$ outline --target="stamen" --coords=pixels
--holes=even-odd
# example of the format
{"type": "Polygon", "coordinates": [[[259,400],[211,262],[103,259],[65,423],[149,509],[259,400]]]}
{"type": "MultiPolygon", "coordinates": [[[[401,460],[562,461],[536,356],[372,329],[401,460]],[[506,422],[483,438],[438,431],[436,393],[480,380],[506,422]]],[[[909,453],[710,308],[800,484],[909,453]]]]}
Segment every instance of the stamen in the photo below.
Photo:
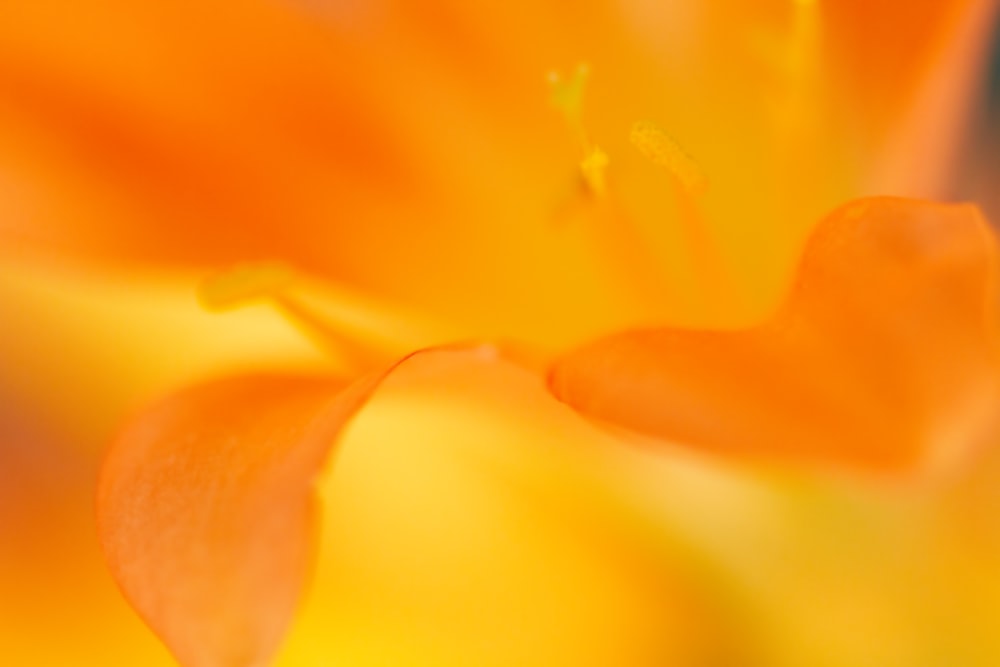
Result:
{"type": "Polygon", "coordinates": [[[581,63],[569,78],[565,78],[559,73],[554,71],[549,73],[549,81],[551,89],[551,102],[563,115],[572,132],[580,143],[583,156],[579,166],[583,184],[589,193],[598,198],[603,198],[607,192],[606,171],[609,161],[607,154],[597,146],[591,143],[585,128],[582,115],[584,95],[589,74],[589,66],[581,63]]]}
{"type": "Polygon", "coordinates": [[[607,190],[606,176],[605,172],[609,162],[609,157],[598,147],[595,145],[588,155],[581,161],[580,166],[582,177],[590,192],[599,197],[604,197],[607,190]]]}
{"type": "Polygon", "coordinates": [[[697,162],[681,148],[679,144],[656,124],[648,121],[639,121],[633,125],[630,137],[632,144],[648,159],[655,164],[666,169],[672,177],[679,216],[697,280],[708,298],[720,308],[730,308],[735,301],[735,292],[724,260],[711,236],[698,196],[704,193],[708,185],[707,179],[697,162]]]}
{"type": "Polygon", "coordinates": [[[550,98],[551,102],[563,115],[567,123],[582,145],[585,153],[589,152],[590,144],[584,127],[582,115],[584,95],[589,74],[589,66],[585,64],[580,64],[570,77],[566,78],[558,72],[554,71],[550,72],[548,77],[551,91],[550,98]]]}
{"type": "Polygon", "coordinates": [[[707,186],[707,181],[701,169],[694,159],[681,148],[678,143],[654,123],[647,121],[639,121],[633,125],[630,137],[631,142],[644,156],[655,164],[667,169],[689,194],[700,194],[707,186]]]}
{"type": "Polygon", "coordinates": [[[269,303],[298,328],[315,341],[335,354],[343,364],[358,372],[379,366],[413,350],[460,338],[458,333],[445,326],[412,316],[392,306],[321,281],[296,274],[291,268],[281,264],[269,263],[243,264],[209,278],[199,288],[199,299],[206,309],[218,312],[256,303],[269,303]]]}

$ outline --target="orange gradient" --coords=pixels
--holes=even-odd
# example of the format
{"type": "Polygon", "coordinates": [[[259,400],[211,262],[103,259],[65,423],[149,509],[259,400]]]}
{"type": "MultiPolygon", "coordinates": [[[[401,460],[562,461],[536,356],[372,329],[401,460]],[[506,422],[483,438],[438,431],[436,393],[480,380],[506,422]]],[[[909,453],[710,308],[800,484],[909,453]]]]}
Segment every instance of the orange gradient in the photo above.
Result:
{"type": "Polygon", "coordinates": [[[996,236],[974,205],[946,203],[962,191],[960,158],[980,96],[995,0],[600,0],[591,3],[388,0],[33,0],[0,5],[0,654],[10,664],[226,667],[581,665],[994,666],[1000,653],[990,620],[1000,614],[997,425],[996,236]]]}

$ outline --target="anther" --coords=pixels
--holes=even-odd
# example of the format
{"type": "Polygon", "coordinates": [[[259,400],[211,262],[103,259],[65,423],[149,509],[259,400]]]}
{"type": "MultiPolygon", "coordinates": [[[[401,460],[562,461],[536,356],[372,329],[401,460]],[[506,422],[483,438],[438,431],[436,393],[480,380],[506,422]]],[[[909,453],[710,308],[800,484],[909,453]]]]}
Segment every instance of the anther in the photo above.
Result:
{"type": "Polygon", "coordinates": [[[568,79],[555,71],[549,73],[549,81],[551,89],[551,102],[561,113],[580,144],[583,156],[579,164],[580,174],[583,184],[588,192],[598,198],[603,198],[607,192],[606,172],[609,162],[609,157],[602,149],[590,141],[583,122],[583,103],[586,86],[589,75],[589,66],[581,63],[568,79]]]}
{"type": "Polygon", "coordinates": [[[734,292],[726,264],[713,240],[698,197],[707,187],[708,181],[697,162],[671,137],[657,125],[647,120],[634,123],[630,136],[631,143],[650,161],[668,171],[672,178],[679,218],[698,280],[707,297],[713,302],[727,306],[734,302],[734,292]]]}
{"type": "Polygon", "coordinates": [[[606,176],[605,172],[609,163],[608,155],[595,145],[593,148],[580,163],[580,168],[583,179],[588,188],[595,196],[600,197],[605,196],[607,189],[606,176]]]}
{"type": "Polygon", "coordinates": [[[681,148],[678,143],[654,123],[647,121],[639,121],[633,125],[630,136],[631,143],[648,159],[658,166],[665,167],[688,194],[698,194],[707,187],[707,180],[697,162],[681,148]]]}

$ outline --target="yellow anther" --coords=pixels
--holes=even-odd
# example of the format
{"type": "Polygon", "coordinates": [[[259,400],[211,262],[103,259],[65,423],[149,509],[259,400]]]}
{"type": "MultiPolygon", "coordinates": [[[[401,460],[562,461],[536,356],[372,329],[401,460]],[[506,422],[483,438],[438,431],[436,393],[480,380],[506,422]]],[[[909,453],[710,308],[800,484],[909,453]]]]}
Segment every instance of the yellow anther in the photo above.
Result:
{"type": "Polygon", "coordinates": [[[281,293],[295,281],[295,273],[291,268],[283,264],[275,262],[263,262],[237,265],[226,271],[210,277],[200,285],[198,293],[199,300],[207,310],[220,311],[239,307],[249,302],[271,298],[281,293]]]}
{"type": "Polygon", "coordinates": [[[667,169],[689,193],[698,193],[707,186],[707,180],[698,164],[681,148],[677,142],[652,122],[640,121],[633,125],[630,137],[631,143],[647,158],[655,164],[667,169]]]}
{"type": "Polygon", "coordinates": [[[606,153],[598,147],[594,146],[580,163],[581,174],[585,182],[591,193],[598,197],[603,197],[606,193],[607,186],[606,181],[606,170],[609,163],[609,159],[606,153]]]}

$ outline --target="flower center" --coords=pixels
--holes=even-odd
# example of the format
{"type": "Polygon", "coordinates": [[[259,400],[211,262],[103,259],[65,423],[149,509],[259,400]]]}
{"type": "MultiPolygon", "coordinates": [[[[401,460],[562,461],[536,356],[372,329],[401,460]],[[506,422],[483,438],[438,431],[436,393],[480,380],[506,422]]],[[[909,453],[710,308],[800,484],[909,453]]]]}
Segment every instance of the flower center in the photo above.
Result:
{"type": "MultiPolygon", "coordinates": [[[[654,122],[644,120],[633,123],[629,137],[631,144],[651,163],[667,172],[672,188],[687,254],[691,259],[698,296],[711,307],[723,310],[732,309],[738,300],[731,276],[718,245],[713,241],[700,198],[708,188],[708,178],[696,160],[672,137],[654,122]]],[[[581,63],[569,77],[556,72],[550,73],[551,101],[564,117],[572,133],[579,138],[583,156],[580,166],[580,174],[585,192],[597,200],[610,199],[607,174],[611,159],[590,137],[583,122],[583,106],[586,85],[590,72],[589,66],[581,63]]],[[[615,225],[634,219],[634,215],[621,201],[615,201],[612,208],[616,210],[615,225]]],[[[659,263],[652,256],[651,263],[659,263]]]]}

